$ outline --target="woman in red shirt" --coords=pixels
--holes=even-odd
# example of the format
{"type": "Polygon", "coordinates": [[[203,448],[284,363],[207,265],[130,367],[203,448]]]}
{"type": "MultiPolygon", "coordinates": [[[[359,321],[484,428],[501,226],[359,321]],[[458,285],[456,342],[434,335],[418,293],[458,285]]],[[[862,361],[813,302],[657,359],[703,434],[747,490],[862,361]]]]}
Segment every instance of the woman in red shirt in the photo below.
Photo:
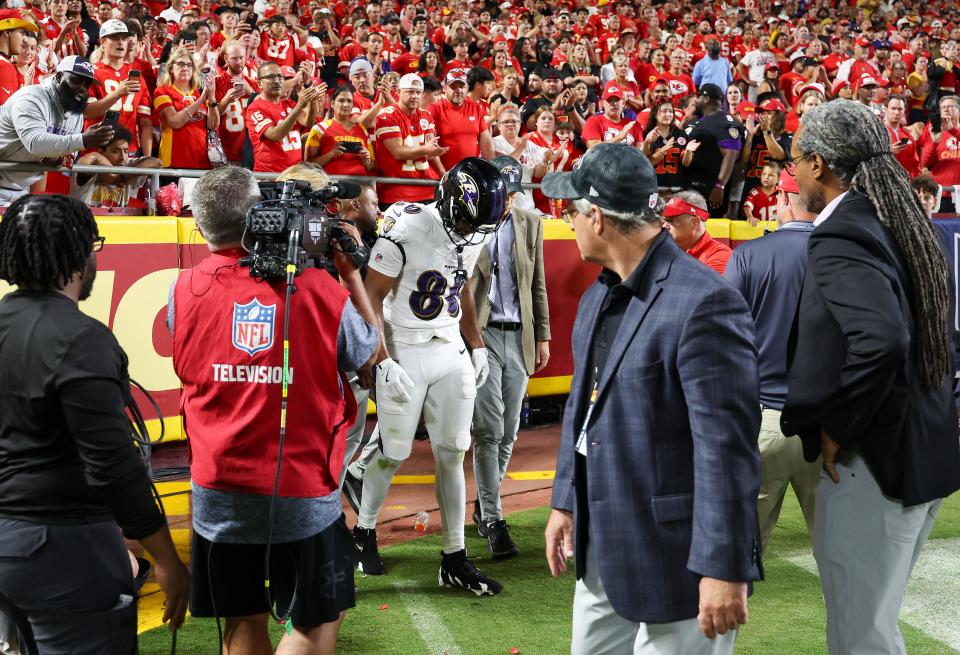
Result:
{"type": "Polygon", "coordinates": [[[170,56],[165,70],[159,81],[155,94],[154,104],[161,126],[160,157],[165,168],[206,169],[211,168],[207,153],[207,130],[216,130],[220,119],[215,94],[215,82],[212,76],[205,80],[205,87],[201,85],[201,75],[187,47],[178,47],[170,56]]]}
{"type": "MultiPolygon", "coordinates": [[[[553,109],[549,106],[543,106],[534,113],[536,129],[529,136],[529,143],[539,147],[539,155],[534,167],[532,181],[540,182],[545,175],[556,170],[554,166],[559,156],[559,139],[555,136],[556,118],[553,109]]],[[[550,200],[538,190],[534,190],[533,196],[537,209],[546,214],[552,214],[550,200]]]]}
{"type": "Polygon", "coordinates": [[[340,87],[334,93],[332,99],[332,118],[313,126],[306,142],[305,160],[321,165],[329,175],[368,175],[373,171],[374,163],[368,132],[362,125],[351,120],[353,105],[353,91],[347,87],[340,87]]]}

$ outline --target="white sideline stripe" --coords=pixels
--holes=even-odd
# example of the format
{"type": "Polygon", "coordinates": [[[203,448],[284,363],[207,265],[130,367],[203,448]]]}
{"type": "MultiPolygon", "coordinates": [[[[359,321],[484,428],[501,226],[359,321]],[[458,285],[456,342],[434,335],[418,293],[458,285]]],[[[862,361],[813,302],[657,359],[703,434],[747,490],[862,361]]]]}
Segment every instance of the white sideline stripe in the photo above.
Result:
{"type": "Polygon", "coordinates": [[[397,580],[391,584],[396,590],[419,635],[433,655],[463,655],[462,651],[434,607],[430,599],[418,590],[418,585],[411,580],[397,580]]]}
{"type": "MultiPolygon", "coordinates": [[[[919,558],[909,581],[900,617],[902,621],[955,649],[960,650],[960,605],[956,600],[960,595],[960,538],[929,540],[919,558]]],[[[806,552],[783,558],[787,561],[817,576],[818,572],[813,554],[806,552]]]]}

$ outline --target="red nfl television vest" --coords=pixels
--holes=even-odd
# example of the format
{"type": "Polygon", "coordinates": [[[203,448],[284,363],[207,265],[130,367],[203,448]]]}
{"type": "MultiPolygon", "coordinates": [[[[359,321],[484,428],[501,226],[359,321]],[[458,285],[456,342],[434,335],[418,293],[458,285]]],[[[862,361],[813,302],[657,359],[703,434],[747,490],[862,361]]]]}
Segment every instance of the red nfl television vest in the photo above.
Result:
{"type": "MultiPolygon", "coordinates": [[[[285,284],[256,281],[237,262],[243,251],[230,250],[214,253],[192,269],[181,272],[174,289],[173,365],[182,383],[181,410],[190,451],[192,481],[208,489],[271,495],[278,453],[282,382],[285,284]]],[[[288,391],[287,427],[278,494],[283,497],[321,497],[337,491],[348,430],[356,417],[357,405],[337,364],[337,334],[348,295],[325,270],[307,269],[296,280],[296,290],[291,299],[290,352],[291,379],[288,391]]]]}

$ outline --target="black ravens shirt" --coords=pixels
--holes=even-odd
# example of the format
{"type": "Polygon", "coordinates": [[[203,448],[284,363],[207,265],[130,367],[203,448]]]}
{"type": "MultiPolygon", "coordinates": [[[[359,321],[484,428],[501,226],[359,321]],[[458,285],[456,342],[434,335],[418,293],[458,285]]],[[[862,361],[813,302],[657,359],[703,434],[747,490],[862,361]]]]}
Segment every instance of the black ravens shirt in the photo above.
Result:
{"type": "Polygon", "coordinates": [[[721,148],[739,151],[744,141],[745,130],[741,123],[721,110],[697,121],[685,129],[687,142],[695,140],[700,142],[699,149],[695,152],[690,166],[682,168],[682,187],[697,191],[707,198],[717,182],[722,162],[721,148]]]}

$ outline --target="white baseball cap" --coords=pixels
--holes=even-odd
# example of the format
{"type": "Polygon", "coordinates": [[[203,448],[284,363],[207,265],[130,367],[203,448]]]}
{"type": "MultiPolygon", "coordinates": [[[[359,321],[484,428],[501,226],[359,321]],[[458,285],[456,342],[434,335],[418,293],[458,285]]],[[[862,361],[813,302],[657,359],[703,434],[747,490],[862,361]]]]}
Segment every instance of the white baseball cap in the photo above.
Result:
{"type": "Polygon", "coordinates": [[[116,19],[110,19],[103,23],[99,32],[99,38],[102,38],[114,35],[129,35],[130,33],[126,25],[122,20],[116,19]]]}
{"type": "Polygon", "coordinates": [[[415,73],[408,73],[401,77],[398,84],[398,90],[417,90],[424,91],[424,84],[422,78],[415,73]]]}

